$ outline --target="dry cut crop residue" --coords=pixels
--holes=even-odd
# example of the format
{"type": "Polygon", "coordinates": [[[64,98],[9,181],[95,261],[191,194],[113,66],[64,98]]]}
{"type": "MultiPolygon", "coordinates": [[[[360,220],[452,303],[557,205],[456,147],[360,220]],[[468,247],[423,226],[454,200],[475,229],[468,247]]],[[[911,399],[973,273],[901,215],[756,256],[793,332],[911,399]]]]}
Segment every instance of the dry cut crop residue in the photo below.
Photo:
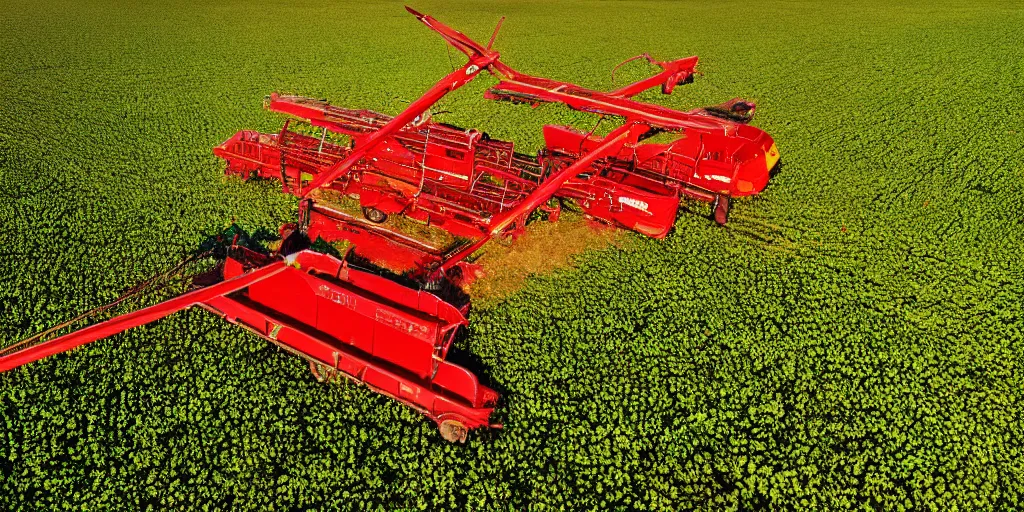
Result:
{"type": "MultiPolygon", "coordinates": [[[[538,220],[529,223],[524,232],[514,241],[507,237],[494,239],[473,255],[471,261],[480,266],[481,271],[466,290],[477,303],[493,302],[507,297],[520,288],[528,277],[571,266],[574,257],[592,249],[597,250],[613,246],[622,246],[627,232],[587,218],[567,203],[557,222],[538,220]]],[[[381,227],[421,240],[436,247],[448,250],[470,241],[456,238],[436,226],[430,226],[401,215],[390,215],[381,227]]],[[[361,214],[358,200],[332,191],[316,191],[313,196],[317,202],[359,218],[361,214]]],[[[348,246],[340,245],[336,247],[343,254],[348,246]]],[[[388,269],[400,273],[403,269],[388,269]]],[[[374,262],[385,266],[384,262],[374,262]]]]}
{"type": "Polygon", "coordinates": [[[537,221],[529,224],[524,234],[513,242],[508,240],[494,240],[482,248],[474,262],[482,267],[484,275],[472,283],[467,291],[477,304],[497,301],[510,295],[521,287],[527,277],[571,266],[575,257],[589,250],[596,250],[614,246],[618,247],[625,241],[627,232],[607,226],[585,218],[580,213],[563,211],[558,222],[537,221]]]}

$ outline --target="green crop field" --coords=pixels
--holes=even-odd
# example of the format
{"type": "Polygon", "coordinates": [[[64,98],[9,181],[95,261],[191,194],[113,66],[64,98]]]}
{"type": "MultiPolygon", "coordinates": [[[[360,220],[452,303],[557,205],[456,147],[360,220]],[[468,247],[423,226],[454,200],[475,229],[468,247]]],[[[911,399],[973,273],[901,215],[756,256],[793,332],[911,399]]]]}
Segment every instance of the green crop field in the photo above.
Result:
{"type": "MultiPolygon", "coordinates": [[[[693,203],[665,241],[628,234],[620,244],[581,255],[574,265],[531,278],[512,296],[474,309],[470,336],[456,350],[478,361],[486,382],[502,392],[501,431],[474,431],[466,445],[447,445],[421,415],[361,387],[315,383],[304,362],[198,308],[0,376],[0,510],[369,509],[753,509],[1000,510],[1024,508],[1024,271],[1024,5],[1011,1],[924,1],[774,2],[693,0],[680,2],[626,1],[418,3],[413,6],[485,41],[500,15],[508,16],[496,45],[507,63],[525,71],[610,90],[613,65],[644,50],[664,59],[698,54],[705,76],[665,97],[652,90],[641,98],[675,108],[691,108],[741,96],[758,102],[757,125],[775,137],[783,159],[782,171],[760,197],[736,201],[727,228],[719,228],[693,203]]],[[[233,218],[248,229],[273,229],[294,217],[298,203],[275,184],[226,179],[210,148],[242,128],[276,131],[282,119],[261,109],[262,97],[277,89],[394,114],[463,59],[395,3],[187,1],[135,2],[5,0],[0,23],[0,347],[112,300],[131,285],[170,266],[233,218]]],[[[536,109],[485,101],[486,78],[442,101],[438,119],[538,149],[544,122],[593,127],[594,117],[553,106],[536,109]]]]}

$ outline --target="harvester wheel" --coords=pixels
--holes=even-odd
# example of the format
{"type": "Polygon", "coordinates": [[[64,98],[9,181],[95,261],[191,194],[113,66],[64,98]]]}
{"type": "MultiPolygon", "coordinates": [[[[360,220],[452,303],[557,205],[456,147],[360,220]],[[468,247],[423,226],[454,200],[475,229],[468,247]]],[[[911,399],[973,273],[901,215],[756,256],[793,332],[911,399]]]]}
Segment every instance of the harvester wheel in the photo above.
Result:
{"type": "Polygon", "coordinates": [[[362,210],[364,217],[371,222],[378,224],[384,223],[387,220],[388,216],[387,214],[380,210],[372,207],[364,207],[362,210]]]}
{"type": "Polygon", "coordinates": [[[325,382],[330,378],[331,374],[331,370],[323,364],[316,362],[310,360],[310,370],[316,381],[321,383],[325,382]]]}
{"type": "Polygon", "coordinates": [[[726,225],[730,207],[729,202],[729,196],[717,195],[712,207],[713,209],[713,218],[717,224],[724,226],[726,225]]]}
{"type": "Polygon", "coordinates": [[[464,424],[456,420],[449,419],[441,422],[439,428],[441,436],[447,441],[453,443],[464,443],[466,439],[468,431],[464,424]]]}

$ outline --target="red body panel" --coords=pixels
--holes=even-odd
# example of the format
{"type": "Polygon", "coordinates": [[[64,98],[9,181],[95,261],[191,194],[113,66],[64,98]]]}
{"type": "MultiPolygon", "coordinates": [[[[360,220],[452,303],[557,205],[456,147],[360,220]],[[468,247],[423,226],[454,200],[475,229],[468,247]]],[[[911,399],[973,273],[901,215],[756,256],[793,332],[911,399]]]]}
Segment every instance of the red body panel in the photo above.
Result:
{"type": "MultiPolygon", "coordinates": [[[[458,309],[429,293],[411,289],[377,275],[350,268],[333,257],[309,251],[295,254],[294,264],[281,273],[250,286],[241,295],[221,296],[204,303],[207,307],[273,341],[414,407],[437,422],[456,418],[469,429],[491,425],[490,416],[498,397],[497,393],[481,384],[473,373],[444,360],[457,330],[468,323],[458,309]]],[[[225,265],[225,278],[242,270],[239,265],[225,265]]]]}
{"type": "Polygon", "coordinates": [[[491,425],[490,416],[499,397],[496,392],[480,384],[474,374],[444,359],[458,330],[468,324],[461,311],[431,294],[409,288],[379,276],[347,267],[343,262],[328,255],[306,251],[247,270],[265,259],[243,249],[235,249],[223,266],[222,281],[144,309],[115,318],[60,337],[0,356],[0,373],[158,319],[198,304],[288,349],[411,406],[439,423],[452,419],[468,429],[491,425]]]}
{"type": "Polygon", "coordinates": [[[441,249],[352,217],[345,213],[322,206],[317,204],[308,210],[309,221],[306,235],[312,240],[319,238],[332,241],[345,240],[350,241],[356,254],[380,266],[398,271],[410,271],[438,264],[444,259],[441,249]]]}

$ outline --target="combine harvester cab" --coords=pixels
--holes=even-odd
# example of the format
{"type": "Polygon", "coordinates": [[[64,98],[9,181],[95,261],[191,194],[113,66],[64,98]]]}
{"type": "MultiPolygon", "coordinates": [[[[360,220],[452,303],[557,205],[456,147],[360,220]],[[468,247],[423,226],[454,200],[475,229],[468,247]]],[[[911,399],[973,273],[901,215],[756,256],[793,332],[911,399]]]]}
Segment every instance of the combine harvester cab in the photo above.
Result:
{"type": "MultiPolygon", "coordinates": [[[[682,196],[713,203],[713,219],[725,225],[730,198],[761,192],[779,158],[773,139],[748,123],[755,105],[735,99],[721,105],[683,112],[633,100],[635,94],[660,86],[664,94],[693,80],[697,56],[662,63],[642,54],[660,72],[611,92],[594,91],[569,83],[524,74],[504,64],[492,47],[501,21],[485,47],[431,17],[406,9],[469,58],[467,63],[448,74],[396,116],[333,106],[323,100],[271,94],[265,108],[290,116],[278,134],[242,130],[212,151],[226,161],[227,174],[281,180],[282,191],[300,197],[298,221],[281,226],[281,250],[269,255],[249,249],[234,233],[229,244],[214,244],[217,270],[193,277],[193,290],[167,301],[47,340],[48,336],[90,314],[0,350],[0,373],[198,305],[309,361],[312,372],[320,380],[344,376],[411,407],[436,422],[445,440],[463,442],[470,429],[501,426],[490,419],[499,396],[468,370],[447,361],[448,351],[467,322],[468,298],[459,286],[477,274],[467,259],[494,238],[520,234],[532,212],[543,208],[555,222],[562,200],[573,200],[589,217],[660,239],[673,228],[682,196]],[[465,130],[432,121],[427,110],[444,96],[466,84],[485,70],[501,80],[485,94],[486,98],[531,104],[556,103],[623,122],[603,137],[559,125],[544,128],[546,148],[534,156],[517,153],[512,142],[492,140],[478,130],[465,130]],[[384,225],[390,216],[406,218],[436,231],[421,239],[384,225]],[[309,249],[317,240],[348,243],[344,260],[309,249]],[[323,199],[357,200],[365,221],[323,199]],[[669,142],[653,143],[649,138],[668,134],[669,142]]],[[[157,281],[156,277],[129,292],[128,297],[157,281]]],[[[120,303],[120,299],[89,313],[102,312],[120,303]]]]}

